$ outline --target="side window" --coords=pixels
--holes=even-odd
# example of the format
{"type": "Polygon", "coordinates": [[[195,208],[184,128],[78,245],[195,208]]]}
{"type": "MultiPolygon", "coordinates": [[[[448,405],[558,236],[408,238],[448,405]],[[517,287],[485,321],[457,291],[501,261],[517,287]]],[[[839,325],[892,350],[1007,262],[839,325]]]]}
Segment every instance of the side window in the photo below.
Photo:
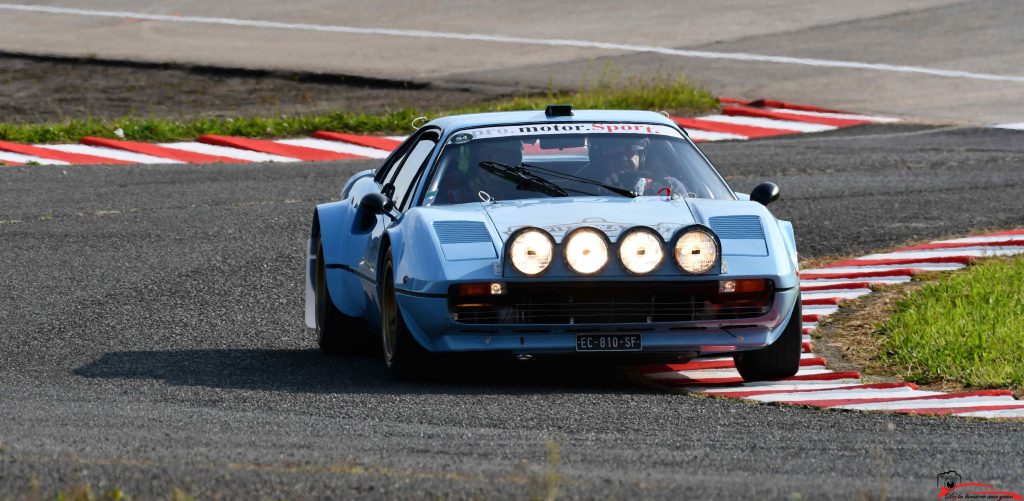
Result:
{"type": "Polygon", "coordinates": [[[395,168],[396,172],[391,177],[389,182],[394,188],[390,197],[400,209],[404,210],[406,203],[411,196],[411,192],[422,166],[430,155],[437,143],[438,137],[435,133],[425,133],[395,168]]]}
{"type": "Polygon", "coordinates": [[[374,177],[377,182],[383,185],[387,179],[391,177],[394,171],[395,166],[401,164],[409,151],[408,145],[403,143],[403,144],[399,146],[393,154],[386,159],[384,164],[375,172],[374,177]]]}

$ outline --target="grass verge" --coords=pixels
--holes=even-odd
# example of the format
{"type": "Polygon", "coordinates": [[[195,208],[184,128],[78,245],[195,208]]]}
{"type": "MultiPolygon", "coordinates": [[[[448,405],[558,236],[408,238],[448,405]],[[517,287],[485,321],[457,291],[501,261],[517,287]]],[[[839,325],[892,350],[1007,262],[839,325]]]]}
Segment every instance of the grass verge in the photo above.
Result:
{"type": "Polygon", "coordinates": [[[115,120],[79,119],[43,124],[0,123],[0,140],[30,143],[75,142],[85,136],[92,136],[150,141],[189,140],[203,134],[216,134],[255,137],[265,137],[303,135],[318,130],[328,130],[358,133],[408,133],[413,119],[422,116],[432,117],[465,113],[540,109],[554,102],[570,102],[578,109],[648,109],[684,115],[707,111],[719,107],[718,99],[709,92],[692,84],[683,77],[673,78],[655,76],[650,78],[621,81],[617,78],[603,78],[595,85],[573,92],[548,92],[544,94],[506,98],[486,104],[447,110],[407,108],[379,114],[352,113],[341,111],[322,114],[238,117],[234,118],[200,118],[187,120],[129,117],[115,120]]]}
{"type": "Polygon", "coordinates": [[[993,259],[929,283],[897,302],[893,315],[881,324],[876,333],[882,337],[880,361],[909,381],[927,384],[950,382],[978,388],[1013,388],[1019,393],[1024,386],[1024,271],[1024,256],[1010,259],[993,259]]]}

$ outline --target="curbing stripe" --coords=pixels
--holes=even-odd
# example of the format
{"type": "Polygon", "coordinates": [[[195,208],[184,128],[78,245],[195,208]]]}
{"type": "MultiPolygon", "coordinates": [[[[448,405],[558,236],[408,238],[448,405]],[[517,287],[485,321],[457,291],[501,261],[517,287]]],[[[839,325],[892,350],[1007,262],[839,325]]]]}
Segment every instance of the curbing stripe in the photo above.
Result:
{"type": "Polygon", "coordinates": [[[354,155],[285,144],[278,143],[273,141],[231,136],[211,135],[203,135],[198,138],[199,142],[209,144],[248,150],[306,161],[324,161],[354,159],[359,158],[354,155]]]}
{"type": "Polygon", "coordinates": [[[1024,235],[1024,229],[1020,229],[1022,230],[1012,230],[994,233],[989,234],[989,236],[995,236],[1018,235],[1024,235]]]}
{"type": "Polygon", "coordinates": [[[389,137],[353,134],[325,131],[316,131],[311,135],[315,138],[333,141],[343,142],[365,147],[373,148],[386,151],[393,151],[403,142],[392,137],[389,137]]]}
{"type": "Polygon", "coordinates": [[[975,242],[936,242],[897,249],[895,252],[902,252],[932,250],[939,250],[963,248],[1007,247],[1017,247],[1024,246],[1024,239],[1009,239],[1009,240],[975,242]]]}
{"type": "Polygon", "coordinates": [[[802,133],[822,132],[836,129],[838,127],[804,122],[763,118],[740,116],[713,115],[700,117],[703,120],[746,126],[760,127],[772,129],[787,130],[795,133],[804,132],[802,133]]]}
{"type": "Polygon", "coordinates": [[[807,292],[801,295],[804,299],[827,298],[837,299],[841,300],[846,299],[854,299],[871,293],[871,289],[865,288],[863,289],[843,289],[816,291],[807,292]]]}
{"type": "Polygon", "coordinates": [[[751,139],[764,138],[785,135],[794,134],[794,131],[771,128],[756,127],[716,122],[703,119],[706,117],[692,118],[672,117],[670,118],[680,126],[689,130],[694,129],[712,132],[739,135],[751,139]]]}
{"type": "MultiPolygon", "coordinates": [[[[856,279],[812,279],[810,280],[801,280],[801,291],[805,285],[811,287],[820,287],[833,288],[843,286],[849,284],[860,284],[864,282],[852,281],[856,279]]],[[[912,278],[910,275],[905,276],[877,277],[870,277],[869,284],[892,284],[909,282],[912,278]]]]}
{"type": "Polygon", "coordinates": [[[132,162],[109,158],[63,151],[31,145],[0,141],[0,150],[53,160],[64,162],[68,164],[85,165],[120,164],[131,164],[132,162]]]}
{"type": "Polygon", "coordinates": [[[1008,235],[1003,235],[999,236],[995,235],[975,237],[968,237],[950,240],[946,240],[935,242],[936,243],[967,243],[990,242],[1004,242],[1020,239],[1020,234],[1010,234],[1008,235]]]}
{"type": "MultiPolygon", "coordinates": [[[[736,368],[733,359],[730,355],[729,357],[718,357],[711,359],[698,359],[682,364],[670,364],[646,366],[639,368],[638,372],[644,374],[670,373],[674,372],[713,369],[731,369],[736,368]]],[[[802,356],[800,362],[800,366],[822,366],[826,363],[825,359],[817,356],[802,356]]]]}
{"type": "Polygon", "coordinates": [[[132,164],[173,164],[182,162],[165,158],[125,151],[116,149],[78,144],[59,144],[57,145],[36,145],[42,148],[50,149],[63,152],[87,155],[97,157],[117,160],[132,164]]]}
{"type": "Polygon", "coordinates": [[[867,259],[860,258],[844,260],[826,265],[822,266],[822,269],[826,269],[853,266],[875,266],[898,265],[906,265],[911,266],[917,264],[946,263],[954,263],[966,265],[972,264],[976,259],[970,256],[945,256],[943,257],[919,258],[867,259]]]}
{"type": "Polygon", "coordinates": [[[0,162],[3,162],[7,165],[24,165],[30,162],[33,162],[44,165],[69,165],[69,163],[56,160],[18,153],[9,152],[0,150],[0,162]]]}
{"type": "Polygon", "coordinates": [[[812,117],[833,118],[864,121],[870,123],[894,123],[902,121],[898,118],[873,115],[868,115],[848,113],[822,112],[765,107],[764,110],[783,112],[790,115],[812,117]]]}
{"type": "Polygon", "coordinates": [[[1012,408],[1010,409],[979,411],[974,410],[954,413],[958,416],[973,417],[992,419],[1024,418],[1024,409],[1016,408],[1012,408]]]}
{"type": "Polygon", "coordinates": [[[968,265],[957,263],[921,263],[872,265],[872,264],[829,267],[814,269],[803,270],[802,274],[840,273],[867,272],[897,271],[901,269],[908,269],[917,272],[946,271],[951,271],[961,269],[968,265]]]}
{"type": "Polygon", "coordinates": [[[730,116],[743,116],[774,119],[803,122],[843,128],[871,122],[863,119],[842,118],[823,116],[794,114],[783,111],[778,111],[740,106],[727,106],[722,109],[723,114],[730,116]]]}
{"type": "Polygon", "coordinates": [[[845,290],[852,290],[865,289],[870,290],[870,283],[862,281],[854,281],[850,282],[844,282],[833,284],[817,284],[809,283],[805,284],[801,281],[800,290],[803,292],[824,291],[845,290]]]}
{"type": "Polygon", "coordinates": [[[1012,247],[986,247],[923,251],[896,251],[891,253],[881,254],[874,254],[868,257],[874,259],[899,258],[940,257],[951,256],[966,256],[978,258],[983,257],[990,257],[1011,255],[1024,252],[1024,246],[1014,246],[1012,247]]]}
{"type": "Polygon", "coordinates": [[[914,275],[916,270],[909,268],[896,268],[894,269],[888,269],[868,271],[818,272],[818,270],[806,270],[801,273],[801,282],[808,280],[852,279],[861,278],[894,278],[914,275]]]}
{"type": "Polygon", "coordinates": [[[140,142],[118,140],[88,136],[81,139],[81,143],[85,145],[116,149],[188,163],[202,164],[215,163],[244,163],[244,161],[234,158],[210,155],[167,147],[156,144],[140,142]]]}
{"type": "Polygon", "coordinates": [[[706,391],[706,393],[737,398],[746,398],[759,395],[780,394],[809,393],[817,393],[844,390],[850,390],[852,391],[876,388],[882,389],[904,387],[917,390],[917,386],[911,383],[876,383],[872,384],[838,385],[834,386],[830,385],[826,388],[809,388],[805,386],[792,385],[792,389],[789,387],[782,387],[770,389],[748,390],[744,390],[745,386],[735,389],[719,389],[706,391]]]}
{"type": "Polygon", "coordinates": [[[195,142],[185,142],[181,143],[163,143],[159,146],[176,149],[217,156],[223,156],[237,159],[243,162],[249,163],[256,162],[298,162],[298,159],[260,153],[252,151],[195,142]]]}
{"type": "Polygon", "coordinates": [[[382,159],[387,157],[391,153],[388,151],[381,150],[338,141],[332,141],[314,138],[301,138],[297,139],[293,139],[275,140],[277,143],[331,151],[349,154],[360,158],[373,159],[382,159]]]}
{"type": "Polygon", "coordinates": [[[837,297],[816,297],[812,298],[801,298],[801,304],[805,306],[824,305],[838,305],[843,298],[837,297]]]}
{"type": "Polygon", "coordinates": [[[688,128],[684,130],[693,142],[704,142],[728,140],[746,140],[750,138],[742,135],[708,131],[692,128],[688,128]]]}
{"type": "Polygon", "coordinates": [[[805,105],[763,98],[745,103],[749,106],[777,108],[791,110],[825,113],[847,113],[842,111],[815,106],[805,105]]]}

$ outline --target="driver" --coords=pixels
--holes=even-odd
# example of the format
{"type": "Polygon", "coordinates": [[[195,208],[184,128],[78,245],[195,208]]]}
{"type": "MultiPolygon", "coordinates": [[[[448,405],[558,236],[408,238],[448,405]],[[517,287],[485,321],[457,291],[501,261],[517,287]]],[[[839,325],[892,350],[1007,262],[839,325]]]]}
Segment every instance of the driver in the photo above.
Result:
{"type": "Polygon", "coordinates": [[[643,184],[647,184],[646,177],[641,174],[648,144],[647,138],[614,138],[603,141],[599,151],[599,163],[603,169],[603,183],[643,193],[644,189],[640,185],[640,180],[644,179],[643,184]]]}

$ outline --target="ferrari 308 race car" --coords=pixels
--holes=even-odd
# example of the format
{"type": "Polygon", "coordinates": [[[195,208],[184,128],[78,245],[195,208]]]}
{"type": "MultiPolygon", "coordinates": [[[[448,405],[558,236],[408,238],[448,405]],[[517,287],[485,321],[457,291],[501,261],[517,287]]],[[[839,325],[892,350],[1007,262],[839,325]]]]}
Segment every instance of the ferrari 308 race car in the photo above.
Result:
{"type": "Polygon", "coordinates": [[[379,337],[387,367],[398,377],[415,377],[437,353],[495,352],[522,357],[608,355],[683,361],[700,355],[731,353],[744,380],[783,378],[797,373],[801,349],[801,317],[797,254],[792,224],[775,218],[765,207],[780,196],[777,185],[763,182],[748,195],[735,193],[679,126],[659,113],[635,111],[573,111],[570,105],[550,105],[546,110],[449,116],[422,125],[376,169],[355,174],[342,187],[339,201],[318,205],[313,215],[307,257],[306,324],[317,332],[320,349],[332,355],[352,350],[366,333],[379,337]]]}

